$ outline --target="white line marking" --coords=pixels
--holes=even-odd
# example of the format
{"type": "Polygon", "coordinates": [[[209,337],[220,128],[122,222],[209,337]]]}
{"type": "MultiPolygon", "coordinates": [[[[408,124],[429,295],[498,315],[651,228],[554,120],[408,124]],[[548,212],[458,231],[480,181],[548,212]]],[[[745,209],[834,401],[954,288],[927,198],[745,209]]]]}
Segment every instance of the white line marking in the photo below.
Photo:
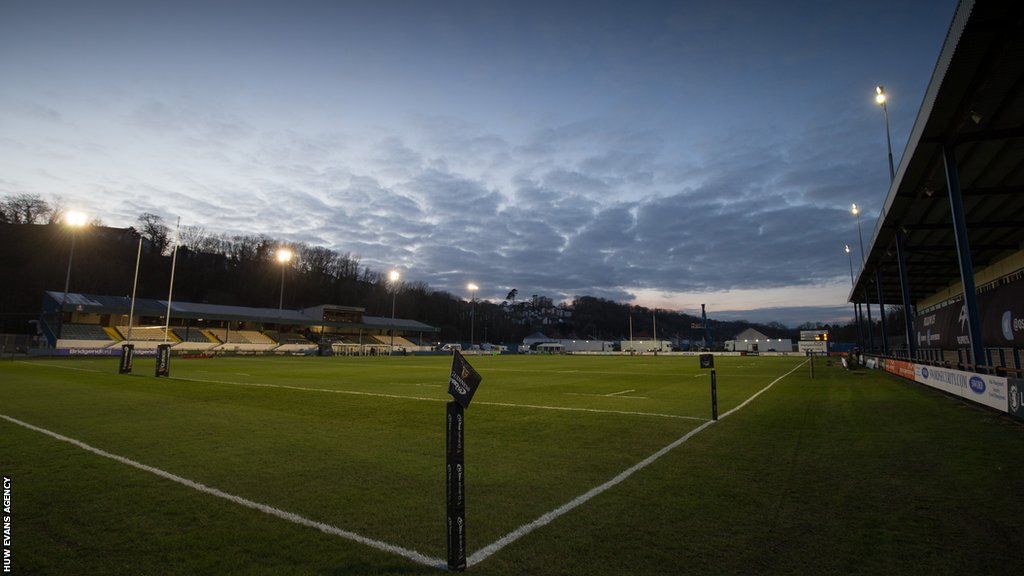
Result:
{"type": "MultiPolygon", "coordinates": [[[[648,466],[695,435],[712,425],[716,421],[707,421],[687,433],[640,462],[622,472],[613,478],[530,522],[519,527],[484,547],[472,553],[467,559],[467,567],[481,562],[508,545],[537,529],[544,526],[625,480],[638,471],[648,466]]],[[[803,366],[805,361],[788,372],[777,378],[736,407],[720,415],[720,420],[734,413],[748,404],[779,381],[803,366]]]]}
{"type": "Polygon", "coordinates": [[[642,399],[649,399],[649,397],[629,396],[614,396],[606,394],[586,393],[564,392],[562,393],[566,395],[583,396],[591,397],[608,398],[642,399]]]}
{"type": "MultiPolygon", "coordinates": [[[[447,402],[447,398],[437,398],[401,395],[336,389],[311,388],[286,385],[259,383],[249,383],[215,380],[175,377],[170,377],[171,380],[212,383],[228,385],[274,388],[318,392],[412,400],[439,402],[447,402]]],[[[705,421],[707,418],[659,413],[582,408],[495,402],[476,400],[473,405],[482,405],[562,411],[571,411],[643,416],[705,421]]]]}
{"type": "Polygon", "coordinates": [[[94,372],[99,373],[104,371],[94,369],[66,366],[57,365],[40,362],[26,361],[18,360],[17,363],[30,365],[35,366],[41,366],[62,369],[72,370],[79,371],[94,372]]]}
{"type": "MultiPolygon", "coordinates": [[[[387,398],[439,402],[447,402],[448,399],[367,392],[337,389],[328,389],[248,382],[239,382],[193,378],[169,377],[170,380],[211,383],[227,385],[289,389],[294,390],[387,398]]],[[[564,411],[570,411],[656,417],[703,421],[708,419],[700,417],[658,413],[581,408],[492,402],[478,400],[473,404],[508,407],[564,411]]],[[[30,362],[22,362],[31,365],[66,369],[85,370],[93,372],[103,372],[99,370],[92,370],[30,362]]]]}
{"type": "Polygon", "coordinates": [[[627,390],[611,393],[604,395],[611,397],[629,393],[630,392],[634,392],[637,390],[633,389],[628,389],[630,390],[627,390]]]}
{"type": "Polygon", "coordinates": [[[264,513],[298,524],[317,529],[325,533],[337,536],[386,552],[404,557],[417,563],[432,567],[446,569],[446,562],[440,559],[427,556],[417,551],[374,539],[324,523],[306,518],[268,505],[249,500],[151,466],[99,449],[80,441],[22,421],[0,413],[0,418],[12,423],[73,445],[92,453],[158,476],[204,493],[209,494],[264,513]]]}

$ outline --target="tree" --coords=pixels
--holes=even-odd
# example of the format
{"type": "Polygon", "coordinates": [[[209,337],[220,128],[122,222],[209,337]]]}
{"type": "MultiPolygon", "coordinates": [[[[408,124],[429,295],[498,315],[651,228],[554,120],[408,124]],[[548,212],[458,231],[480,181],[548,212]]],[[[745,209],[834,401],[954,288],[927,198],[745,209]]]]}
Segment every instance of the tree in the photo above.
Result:
{"type": "Polygon", "coordinates": [[[19,194],[7,198],[0,202],[0,212],[4,221],[16,224],[34,224],[47,222],[54,209],[40,196],[36,194],[19,194]]]}
{"type": "Polygon", "coordinates": [[[142,236],[150,241],[154,249],[157,254],[163,254],[167,247],[169,242],[169,229],[164,223],[161,216],[151,213],[145,212],[139,216],[137,220],[140,225],[140,232],[142,236]]]}
{"type": "Polygon", "coordinates": [[[510,301],[514,306],[516,298],[518,294],[518,290],[514,288],[506,295],[506,300],[510,301]]]}

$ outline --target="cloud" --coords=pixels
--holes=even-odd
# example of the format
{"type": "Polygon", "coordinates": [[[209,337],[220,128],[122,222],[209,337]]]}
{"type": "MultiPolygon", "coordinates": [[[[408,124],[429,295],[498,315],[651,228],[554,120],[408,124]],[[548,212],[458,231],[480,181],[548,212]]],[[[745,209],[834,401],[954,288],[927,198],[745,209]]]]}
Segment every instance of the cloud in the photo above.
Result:
{"type": "MultiPolygon", "coordinates": [[[[651,290],[673,293],[725,292],[741,289],[774,289],[831,283],[849,273],[841,245],[855,234],[844,195],[858,185],[863,165],[858,160],[826,162],[831,155],[809,153],[802,142],[729,138],[700,148],[701,153],[678,160],[657,133],[626,129],[601,119],[532,130],[518,140],[510,140],[465,122],[440,118],[421,119],[412,132],[377,127],[365,133],[306,132],[298,129],[266,130],[241,116],[183,102],[171,104],[156,100],[139,105],[126,121],[128,129],[144,132],[155,158],[175,157],[175,166],[155,179],[150,171],[124,166],[107,172],[97,187],[117,210],[106,222],[130,225],[138,212],[151,211],[226,233],[257,233],[323,245],[360,255],[366,264],[380,269],[400,265],[405,277],[460,294],[469,279],[480,284],[483,298],[502,298],[509,288],[566,299],[585,294],[626,300],[651,290]]],[[[776,320],[796,317],[780,308],[776,320]]]]}

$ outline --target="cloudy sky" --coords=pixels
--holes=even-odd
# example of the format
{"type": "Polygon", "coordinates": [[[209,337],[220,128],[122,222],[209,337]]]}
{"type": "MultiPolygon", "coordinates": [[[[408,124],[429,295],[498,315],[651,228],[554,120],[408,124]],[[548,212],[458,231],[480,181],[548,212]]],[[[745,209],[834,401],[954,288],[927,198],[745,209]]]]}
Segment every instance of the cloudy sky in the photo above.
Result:
{"type": "Polygon", "coordinates": [[[144,210],[223,233],[261,233],[350,251],[380,270],[396,265],[406,277],[459,293],[473,279],[484,297],[501,299],[509,289],[561,299],[584,293],[691,312],[704,301],[716,315],[794,323],[848,316],[849,267],[842,244],[856,245],[856,225],[848,210],[851,201],[864,206],[866,243],[888,186],[883,118],[872,98],[875,84],[886,84],[897,163],[956,5],[955,0],[818,2],[378,1],[73,2],[0,0],[0,194],[36,192],[98,215],[107,225],[129,225],[144,210]]]}

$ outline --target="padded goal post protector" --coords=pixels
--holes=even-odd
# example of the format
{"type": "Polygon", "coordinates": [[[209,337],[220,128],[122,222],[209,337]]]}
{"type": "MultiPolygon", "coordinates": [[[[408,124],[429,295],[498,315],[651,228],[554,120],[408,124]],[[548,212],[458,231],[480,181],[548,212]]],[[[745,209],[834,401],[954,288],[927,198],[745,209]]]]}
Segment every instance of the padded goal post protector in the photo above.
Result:
{"type": "Polygon", "coordinates": [[[170,353],[170,344],[158,344],[156,352],[156,356],[155,377],[169,377],[170,353]]]}
{"type": "Polygon", "coordinates": [[[121,348],[121,352],[119,364],[119,374],[131,374],[133,365],[134,348],[134,344],[124,344],[121,348]]]}
{"type": "Polygon", "coordinates": [[[1018,419],[1024,420],[1024,380],[1012,377],[1007,377],[1007,384],[1008,413],[1018,419]]]}

